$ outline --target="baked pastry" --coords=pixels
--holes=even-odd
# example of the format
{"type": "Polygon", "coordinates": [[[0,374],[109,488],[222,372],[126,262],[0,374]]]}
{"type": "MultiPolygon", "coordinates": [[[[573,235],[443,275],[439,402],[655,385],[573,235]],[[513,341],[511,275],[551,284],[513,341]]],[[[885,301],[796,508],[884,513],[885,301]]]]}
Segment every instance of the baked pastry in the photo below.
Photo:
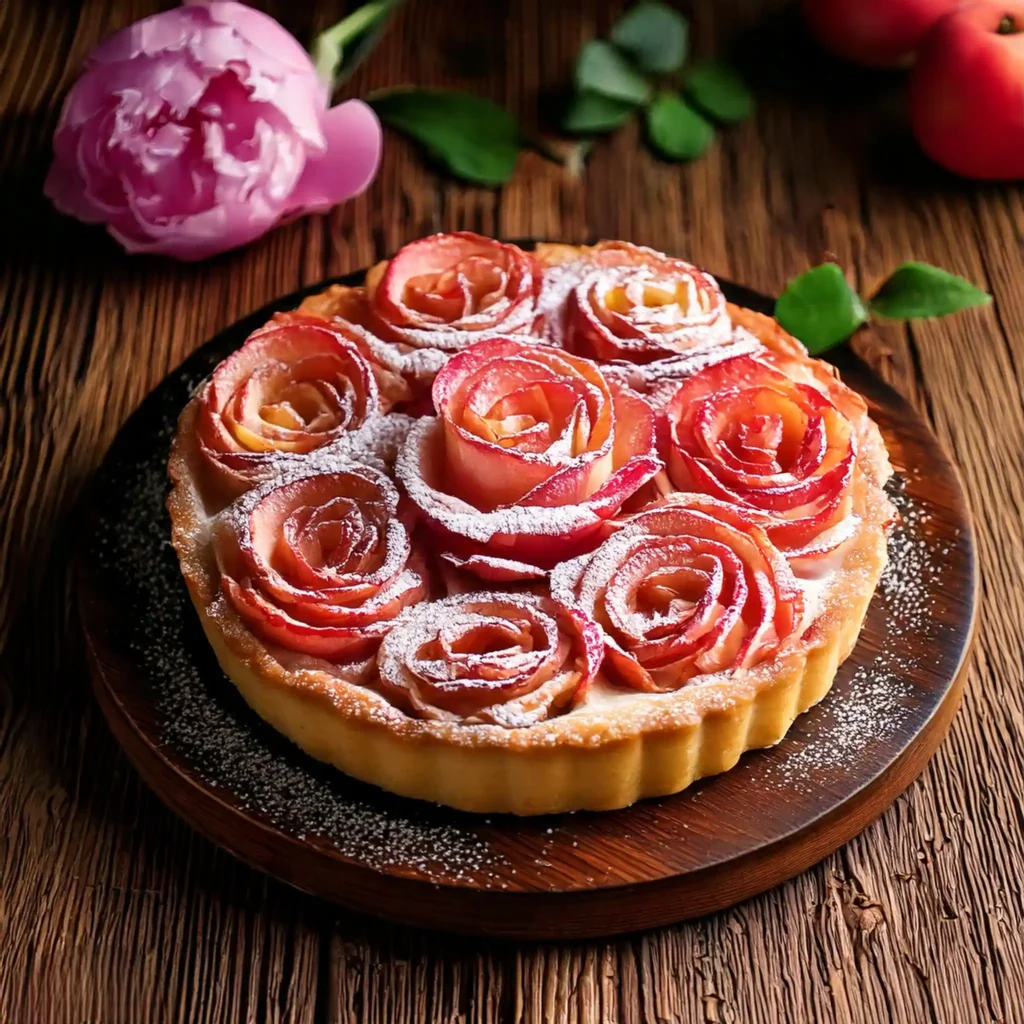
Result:
{"type": "Polygon", "coordinates": [[[863,401],[769,317],[727,304],[714,278],[682,261],[620,241],[585,248],[541,244],[532,252],[467,233],[420,239],[368,273],[365,287],[333,286],[260,329],[201,386],[182,413],[170,457],[172,538],[196,610],[221,666],[258,714],[311,755],[385,789],[471,811],[528,814],[621,807],[733,767],[744,751],[780,741],[796,716],[824,697],[854,642],[886,560],[886,531],[895,514],[882,489],[891,471],[882,440],[863,401]]]}

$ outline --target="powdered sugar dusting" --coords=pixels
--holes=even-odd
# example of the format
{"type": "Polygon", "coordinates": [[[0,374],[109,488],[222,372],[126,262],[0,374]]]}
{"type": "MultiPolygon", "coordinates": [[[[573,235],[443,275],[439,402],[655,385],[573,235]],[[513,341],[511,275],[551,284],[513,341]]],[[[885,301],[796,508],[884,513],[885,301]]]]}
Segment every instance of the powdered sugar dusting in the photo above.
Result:
{"type": "MultiPolygon", "coordinates": [[[[475,830],[478,819],[392,796],[356,782],[308,758],[256,717],[220,670],[200,630],[168,540],[169,526],[163,503],[167,488],[165,458],[177,416],[195,380],[176,374],[150,402],[158,407],[159,427],[128,440],[97,486],[98,501],[107,503],[96,538],[96,556],[119,592],[119,604],[130,616],[128,644],[142,676],[152,681],[151,695],[163,738],[179,760],[191,766],[206,780],[295,836],[320,836],[347,855],[377,869],[410,868],[436,880],[471,880],[484,887],[496,885],[501,860],[475,830]]],[[[904,516],[890,542],[891,563],[876,597],[886,607],[887,632],[876,660],[840,680],[821,710],[799,721],[789,740],[774,751],[746,762],[783,786],[806,787],[811,768],[838,771],[859,759],[867,736],[883,739],[907,727],[915,696],[906,674],[921,664],[897,640],[908,633],[926,639],[936,631],[931,605],[939,554],[926,538],[927,517],[902,490],[892,496],[904,516]]],[[[410,427],[408,417],[393,416],[372,421],[373,437],[358,457],[375,466],[390,464],[410,427]]],[[[697,368],[740,353],[728,350],[732,344],[759,346],[753,336],[736,330],[731,343],[680,357],[697,368]]],[[[354,453],[346,446],[331,445],[303,461],[307,473],[313,464],[325,473],[345,468],[354,453]]],[[[682,366],[633,367],[649,395],[664,383],[675,387],[674,375],[682,366]]],[[[658,702],[659,698],[594,687],[608,703],[623,699],[658,702]]],[[[223,349],[198,357],[211,367],[225,354],[223,349]]],[[[432,363],[420,369],[431,373],[439,353],[422,350],[432,363]]],[[[522,509],[536,533],[536,509],[522,509]]],[[[509,533],[522,532],[521,524],[509,523],[509,533]]],[[[273,473],[287,475],[283,462],[273,473]]]]}
{"type": "Polygon", "coordinates": [[[377,870],[412,869],[424,877],[501,887],[494,870],[503,862],[469,825],[461,826],[455,812],[392,796],[348,778],[335,769],[312,760],[256,717],[221,671],[195,617],[170,539],[170,524],[164,503],[167,492],[166,457],[179,413],[195,383],[195,378],[173,377],[148,401],[157,407],[143,436],[122,435],[117,456],[108,460],[96,481],[95,498],[100,514],[94,537],[93,560],[126,617],[124,641],[139,672],[150,684],[149,694],[162,740],[178,762],[188,765],[207,783],[296,837],[321,837],[343,854],[377,870]]]}
{"type": "Polygon", "coordinates": [[[392,466],[413,422],[412,418],[404,414],[391,413],[371,417],[355,430],[344,432],[328,444],[305,454],[274,450],[258,453],[259,465],[258,480],[280,483],[316,473],[338,472],[354,462],[362,462],[384,472],[392,466]]]}
{"type": "Polygon", "coordinates": [[[752,759],[751,768],[779,787],[804,793],[817,784],[821,772],[838,771],[870,754],[871,744],[889,740],[907,728],[908,719],[918,702],[913,675],[925,665],[926,654],[942,626],[933,616],[943,557],[950,551],[927,537],[929,516],[906,491],[904,479],[895,477],[886,490],[899,513],[899,521],[890,534],[888,545],[889,560],[874,601],[884,603],[885,634],[872,663],[857,666],[847,682],[838,682],[810,723],[799,720],[787,738],[772,756],[752,759]]]}
{"type": "Polygon", "coordinates": [[[368,466],[385,475],[384,486],[389,490],[393,489],[391,478],[387,475],[414,421],[410,416],[392,413],[372,418],[357,431],[342,435],[333,442],[305,455],[282,452],[268,453],[268,470],[265,479],[244,493],[222,512],[221,516],[237,530],[242,529],[254,506],[273,490],[302,478],[320,474],[339,473],[368,466]]]}
{"type": "Polygon", "coordinates": [[[905,703],[912,693],[912,685],[904,676],[914,665],[906,658],[879,654],[871,665],[857,667],[841,694],[827,699],[829,720],[823,728],[819,725],[814,738],[783,758],[764,765],[761,771],[780,786],[799,792],[807,792],[816,785],[816,772],[837,768],[854,760],[868,742],[886,739],[902,729],[908,712],[905,703]]]}
{"type": "Polygon", "coordinates": [[[742,328],[736,328],[728,340],[699,347],[678,355],[643,364],[616,361],[602,364],[602,371],[607,378],[616,380],[644,395],[657,408],[663,407],[685,379],[717,363],[743,355],[752,355],[766,350],[754,335],[742,328]]]}
{"type": "Polygon", "coordinates": [[[564,347],[564,313],[569,295],[595,268],[594,262],[586,260],[576,260],[545,268],[541,290],[537,300],[537,311],[544,320],[547,341],[557,347],[564,347]]]}
{"type": "MultiPolygon", "coordinates": [[[[900,480],[889,489],[890,498],[897,510],[900,521],[889,537],[889,562],[880,579],[880,590],[897,614],[904,630],[928,630],[932,624],[931,615],[934,605],[934,585],[939,570],[934,561],[935,552],[925,535],[929,515],[912,502],[900,480]]],[[[937,552],[942,555],[949,553],[945,550],[937,552]]]]}
{"type": "Polygon", "coordinates": [[[357,325],[351,325],[351,329],[358,333],[375,359],[388,369],[394,372],[416,378],[429,380],[438,372],[448,359],[450,354],[443,346],[435,348],[420,348],[383,341],[371,332],[357,325]]]}

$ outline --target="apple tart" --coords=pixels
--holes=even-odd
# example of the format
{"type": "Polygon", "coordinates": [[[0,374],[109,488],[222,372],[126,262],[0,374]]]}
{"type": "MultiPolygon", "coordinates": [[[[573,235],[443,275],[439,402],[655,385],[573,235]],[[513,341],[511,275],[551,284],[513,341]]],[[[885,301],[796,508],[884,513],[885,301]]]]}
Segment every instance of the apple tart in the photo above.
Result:
{"type": "Polygon", "coordinates": [[[259,329],[201,385],[181,415],[170,458],[172,539],[199,619],[222,668],[257,714],[311,755],[386,790],[471,811],[528,814],[622,807],[642,798],[670,794],[735,765],[744,751],[777,743],[797,716],[823,697],[853,646],[886,560],[886,531],[895,514],[882,489],[891,472],[882,439],[863,401],[769,317],[728,304],[714,278],[684,261],[620,241],[585,248],[545,243],[531,252],[467,232],[420,239],[369,272],[362,287],[334,285],[259,329]]]}

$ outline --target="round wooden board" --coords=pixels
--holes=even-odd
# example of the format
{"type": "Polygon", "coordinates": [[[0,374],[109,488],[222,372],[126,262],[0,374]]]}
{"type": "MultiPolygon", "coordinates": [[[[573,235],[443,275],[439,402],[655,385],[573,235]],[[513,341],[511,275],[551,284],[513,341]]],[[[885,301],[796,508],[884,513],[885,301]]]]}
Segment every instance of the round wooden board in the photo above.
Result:
{"type": "MultiPolygon", "coordinates": [[[[650,928],[718,910],[770,888],[809,867],[865,828],[919,774],[945,734],[959,701],[976,603],[976,565],[968,513],[955,470],[914,409],[845,351],[837,361],[846,382],[867,397],[898,474],[891,491],[904,519],[889,543],[894,572],[882,580],[854,653],[841,668],[829,697],[796,721],[785,740],[770,750],[747,753],[736,768],[675,795],[618,811],[523,819],[505,816],[479,817],[386,794],[311,760],[261,722],[224,678],[201,632],[168,540],[166,456],[177,415],[194,387],[276,309],[292,308],[323,284],[280,299],[218,335],[157,387],[121,430],[85,499],[78,566],[79,598],[97,697],[113,731],[152,790],[193,827],[241,859],[299,888],[349,907],[405,923],[462,932],[520,938],[581,938],[650,928]]],[[[731,300],[770,312],[773,303],[740,287],[723,285],[731,300]]]]}

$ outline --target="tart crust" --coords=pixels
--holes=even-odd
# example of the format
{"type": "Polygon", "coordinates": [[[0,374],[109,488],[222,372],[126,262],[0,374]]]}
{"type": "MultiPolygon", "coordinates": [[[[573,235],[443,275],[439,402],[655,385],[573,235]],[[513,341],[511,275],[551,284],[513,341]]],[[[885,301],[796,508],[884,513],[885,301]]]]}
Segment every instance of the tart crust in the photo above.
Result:
{"type": "MultiPolygon", "coordinates": [[[[182,413],[169,464],[172,537],[193,604],[220,665],[250,705],[268,723],[308,753],[354,777],[402,795],[432,801],[468,811],[526,815],[621,808],[643,798],[677,793],[698,779],[731,769],[745,751],[775,744],[782,739],[796,717],[827,695],[840,664],[851,652],[886,561],[886,531],[894,513],[882,489],[890,471],[879,430],[863,412],[858,418],[858,531],[830,580],[814,621],[800,640],[773,659],[746,671],[703,677],[669,694],[609,694],[598,679],[594,698],[567,714],[522,729],[412,719],[372,690],[340,679],[322,661],[272,649],[250,632],[220,595],[219,575],[209,544],[210,515],[200,492],[201,467],[194,429],[197,405],[195,397],[182,413]]],[[[826,387],[830,370],[800,354],[771,318],[730,306],[730,314],[777,356],[802,359],[826,387]]]]}

